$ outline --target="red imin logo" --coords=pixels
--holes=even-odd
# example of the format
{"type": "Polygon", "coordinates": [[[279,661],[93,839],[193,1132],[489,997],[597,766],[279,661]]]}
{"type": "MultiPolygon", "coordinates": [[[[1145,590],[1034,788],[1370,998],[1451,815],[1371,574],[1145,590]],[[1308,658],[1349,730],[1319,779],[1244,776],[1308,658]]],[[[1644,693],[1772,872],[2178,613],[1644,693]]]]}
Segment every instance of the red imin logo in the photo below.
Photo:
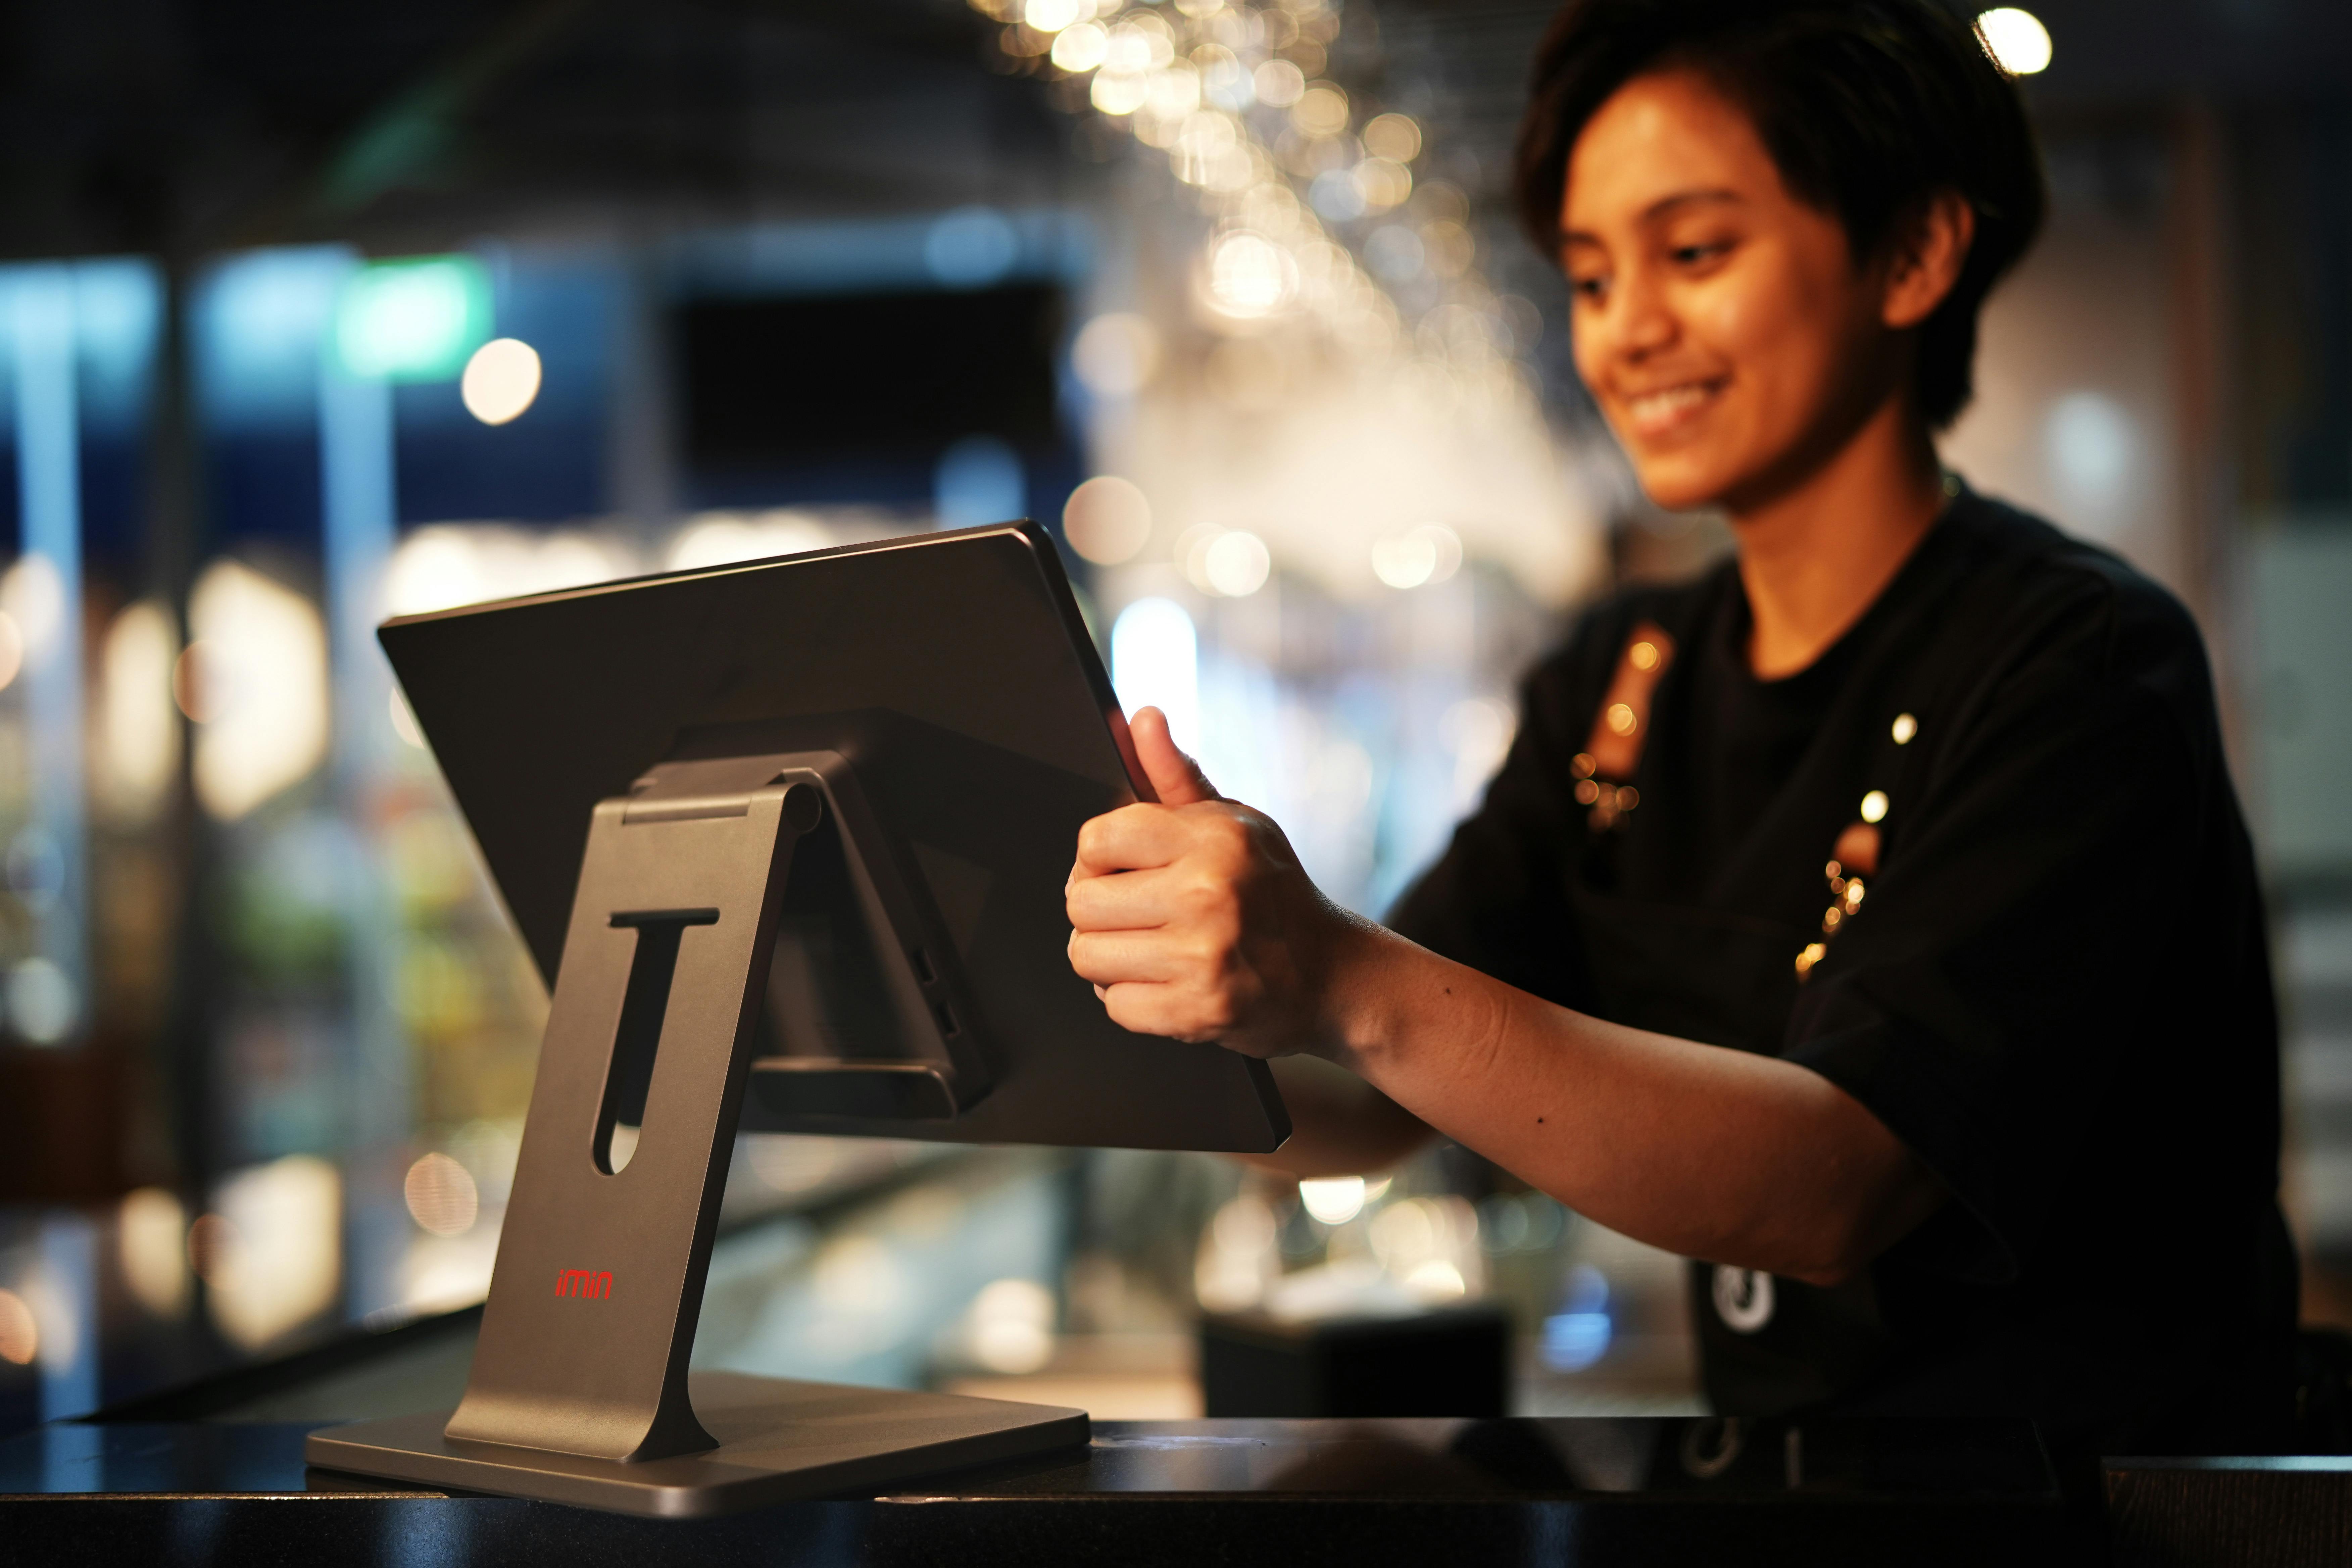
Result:
{"type": "Polygon", "coordinates": [[[555,1289],[556,1296],[590,1300],[608,1299],[612,1291],[614,1276],[611,1271],[593,1271],[579,1269],[566,1269],[559,1273],[555,1289]]]}

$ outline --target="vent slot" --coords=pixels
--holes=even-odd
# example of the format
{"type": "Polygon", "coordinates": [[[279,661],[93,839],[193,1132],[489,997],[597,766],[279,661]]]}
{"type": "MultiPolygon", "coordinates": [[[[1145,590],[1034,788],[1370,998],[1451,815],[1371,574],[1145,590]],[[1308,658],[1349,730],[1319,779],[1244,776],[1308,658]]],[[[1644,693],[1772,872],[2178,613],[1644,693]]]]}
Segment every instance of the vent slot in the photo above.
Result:
{"type": "Polygon", "coordinates": [[[615,1175],[629,1165],[636,1150],[684,930],[688,926],[716,924],[719,913],[715,908],[614,913],[609,923],[615,928],[635,929],[637,935],[591,1151],[598,1171],[615,1175]]]}

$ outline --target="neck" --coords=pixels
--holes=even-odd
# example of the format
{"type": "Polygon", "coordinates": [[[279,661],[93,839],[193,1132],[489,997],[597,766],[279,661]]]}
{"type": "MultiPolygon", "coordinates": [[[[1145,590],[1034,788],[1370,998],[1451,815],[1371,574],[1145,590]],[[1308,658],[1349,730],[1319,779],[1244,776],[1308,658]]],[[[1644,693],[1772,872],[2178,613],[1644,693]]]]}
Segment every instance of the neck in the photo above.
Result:
{"type": "Polygon", "coordinates": [[[1811,665],[1868,609],[1931,527],[1945,503],[1939,467],[1931,437],[1900,396],[1889,397],[1828,460],[1768,495],[1734,501],[1729,518],[1739,546],[1739,567],[1751,613],[1749,667],[1762,679],[1791,675],[1811,665]]]}

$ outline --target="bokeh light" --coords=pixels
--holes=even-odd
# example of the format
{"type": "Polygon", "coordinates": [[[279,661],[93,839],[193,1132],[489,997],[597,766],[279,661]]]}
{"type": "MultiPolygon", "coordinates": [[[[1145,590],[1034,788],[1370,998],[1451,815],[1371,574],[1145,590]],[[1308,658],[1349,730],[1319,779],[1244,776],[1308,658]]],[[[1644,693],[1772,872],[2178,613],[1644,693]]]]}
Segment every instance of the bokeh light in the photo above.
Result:
{"type": "Polygon", "coordinates": [[[338,356],[346,371],[356,377],[436,380],[456,372],[488,334],[491,289],[487,269],[474,257],[446,256],[376,262],[359,268],[349,279],[337,308],[335,336],[338,356]]]}
{"type": "Polygon", "coordinates": [[[1442,524],[1427,523],[1415,526],[1402,534],[1373,542],[1370,560],[1375,575],[1387,586],[1403,591],[1450,578],[1460,566],[1464,552],[1458,536],[1442,524]]]}
{"type": "Polygon", "coordinates": [[[1111,32],[1112,58],[1108,62],[1119,69],[1141,72],[1165,70],[1175,63],[1177,52],[1173,32],[1164,18],[1150,11],[1135,11],[1124,16],[1111,32]]]}
{"type": "Polygon", "coordinates": [[[1102,396],[1129,396],[1145,387],[1157,373],[1162,358],[1160,335],[1150,320],[1129,312],[1109,312],[1089,321],[1077,335],[1072,349],[1072,365],[1080,381],[1091,391],[1102,396]]]}
{"type": "Polygon", "coordinates": [[[1235,231],[1220,237],[1210,253],[1207,278],[1207,296],[1213,309],[1233,319],[1254,320],[1270,315],[1287,304],[1297,286],[1297,265],[1289,256],[1265,237],[1246,231],[1235,231]]]}
{"type": "Polygon", "coordinates": [[[1411,195],[1413,179],[1402,162],[1381,157],[1368,157],[1356,167],[1353,177],[1366,211],[1376,213],[1388,211],[1402,204],[1411,195]]]}
{"type": "Polygon", "coordinates": [[[57,639],[64,617],[64,589],[55,563],[42,553],[27,552],[0,576],[0,613],[8,616],[17,635],[19,667],[27,658],[37,659],[57,639]]]}
{"type": "Polygon", "coordinates": [[[1419,154],[1423,142],[1421,128],[1412,118],[1402,113],[1387,112],[1376,116],[1364,126],[1362,139],[1367,152],[1377,157],[1405,164],[1411,163],[1419,154]]]}
{"type": "Polygon", "coordinates": [[[1106,71],[1097,76],[1090,89],[1090,100],[1095,108],[1107,115],[1122,117],[1133,114],[1145,103],[1148,93],[1147,79],[1139,75],[1117,74],[1106,71]]]}
{"type": "Polygon", "coordinates": [[[972,1357],[986,1369],[1009,1375],[1035,1372],[1053,1356],[1055,1304],[1052,1293],[1034,1280],[1009,1278],[992,1281],[977,1294],[968,1312],[968,1336],[972,1357]]]}
{"type": "Polygon", "coordinates": [[[189,597],[189,621],[194,638],[182,664],[195,679],[185,691],[192,717],[202,715],[194,743],[193,775],[198,801],[216,820],[235,820],[312,773],[325,758],[330,736],[326,631],[318,609],[306,595],[237,561],[222,559],[205,569],[189,597]]]}
{"type": "Polygon", "coordinates": [[[1056,36],[1049,58],[1056,68],[1075,74],[1093,70],[1104,63],[1108,54],[1108,44],[1106,30],[1095,22],[1084,21],[1068,26],[1056,36]]]}
{"type": "Polygon", "coordinates": [[[1141,598],[1125,607],[1114,624],[1110,641],[1113,687],[1124,710],[1130,714],[1148,705],[1160,708],[1177,744],[1190,752],[1197,747],[1199,704],[1198,637],[1192,619],[1181,605],[1161,596],[1141,598]]]}
{"type": "Polygon", "coordinates": [[[1077,20],[1083,10],[1091,9],[1085,0],[1025,0],[1022,18],[1029,26],[1041,32],[1054,33],[1068,26],[1077,20]]]}
{"type": "Polygon", "coordinates": [[[471,1173],[456,1159],[436,1151],[423,1155],[410,1166],[404,1181],[404,1198],[417,1226],[436,1236],[457,1236],[472,1228],[479,1214],[479,1194],[471,1173]]]}
{"type": "Polygon", "coordinates": [[[332,1307],[341,1288],[342,1195],[340,1176],[333,1166],[311,1155],[292,1155],[242,1172],[224,1182],[215,1195],[215,1212],[198,1219],[190,1235],[191,1260],[210,1288],[207,1301],[215,1325],[232,1343],[250,1352],[277,1340],[332,1307]]]}
{"type": "Polygon", "coordinates": [[[1306,75],[1290,60],[1276,58],[1265,60],[1255,69],[1254,81],[1255,96],[1260,102],[1276,109],[1287,109],[1297,104],[1307,89],[1306,75]]]}
{"type": "Polygon", "coordinates": [[[12,1029],[26,1043],[38,1047],[62,1045],[73,1032],[82,1015],[81,999],[71,977],[54,961],[37,955],[17,963],[8,972],[5,992],[7,1019],[12,1029]]]}
{"type": "Polygon", "coordinates": [[[1336,136],[1346,131],[1349,118],[1349,102],[1345,90],[1329,82],[1318,82],[1307,87],[1289,110],[1290,122],[1302,133],[1312,138],[1336,136]]]}
{"type": "Polygon", "coordinates": [[[1118,565],[1135,558],[1148,542],[1152,528],[1150,503],[1140,489],[1123,478],[1099,475],[1082,483],[1071,494],[1063,512],[1064,533],[1073,549],[1085,559],[1099,565],[1118,565]]]}
{"type": "Polygon", "coordinates": [[[824,549],[836,542],[822,524],[798,511],[779,509],[759,513],[714,512],[698,515],[673,541],[664,563],[672,571],[693,570],[824,549]]]}
{"type": "Polygon", "coordinates": [[[951,210],[933,222],[925,238],[925,260],[935,279],[949,289],[975,289],[996,284],[1010,273],[1019,258],[1020,238],[1003,215],[990,207],[975,205],[951,210]]]}
{"type": "Polygon", "coordinates": [[[542,371],[540,355],[527,343],[513,338],[497,338],[480,346],[467,361],[460,381],[461,398],[469,414],[486,425],[497,426],[511,422],[530,408],[541,390],[542,371]]]}
{"type": "Polygon", "coordinates": [[[2046,27],[2032,13],[2021,8],[2005,6],[1987,10],[1977,16],[1977,27],[1985,46],[2000,68],[2012,75],[2036,74],[2047,68],[2053,58],[2053,44],[2046,27]]]}
{"type": "Polygon", "coordinates": [[[1297,1183],[1301,1203],[1312,1217],[1328,1226],[1342,1226],[1363,1210],[1366,1200],[1366,1183],[1360,1175],[1304,1180],[1297,1183]]]}
{"type": "Polygon", "coordinates": [[[118,1243],[123,1278],[135,1301],[156,1317],[173,1320],[184,1312],[190,1294],[191,1274],[184,1241],[187,1225],[186,1210],[178,1198],[163,1188],[142,1187],[126,1195],[120,1207],[118,1243]]]}
{"type": "Polygon", "coordinates": [[[1271,556],[1266,545],[1255,533],[1234,529],[1221,532],[1208,543],[1202,554],[1202,571],[1208,586],[1217,594],[1230,597],[1245,597],[1257,592],[1267,581],[1271,569],[1271,556]]]}
{"type": "Polygon", "coordinates": [[[1195,1262],[1194,1289],[1201,1306],[1213,1311],[1235,1311],[1256,1305],[1281,1269],[1277,1249],[1278,1226],[1271,1210],[1263,1200],[1246,1193],[1220,1207],[1204,1231],[1195,1262]]]}
{"type": "Polygon", "coordinates": [[[1559,1310],[1544,1319],[1538,1353],[1546,1365],[1559,1372],[1578,1372],[1595,1364],[1608,1350],[1613,1336],[1613,1324],[1608,1310],[1610,1292],[1606,1278],[1590,1264],[1580,1264],[1572,1271],[1559,1310]]]}
{"type": "Polygon", "coordinates": [[[137,825],[153,819],[166,805],[181,759],[182,731],[173,709],[173,671],[181,653],[174,617],[162,601],[145,600],[123,608],[109,626],[100,650],[95,794],[109,815],[118,821],[137,825]]]}

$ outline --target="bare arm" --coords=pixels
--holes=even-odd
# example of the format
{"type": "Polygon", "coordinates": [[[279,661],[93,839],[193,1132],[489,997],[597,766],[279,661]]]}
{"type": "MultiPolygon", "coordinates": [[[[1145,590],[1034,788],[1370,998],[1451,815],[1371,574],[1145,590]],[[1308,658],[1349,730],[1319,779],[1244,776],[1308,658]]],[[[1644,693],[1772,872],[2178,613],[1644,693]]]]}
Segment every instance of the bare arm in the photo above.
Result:
{"type": "MultiPolygon", "coordinates": [[[[1087,825],[1069,888],[1072,962],[1123,1026],[1272,1058],[1304,1052],[1348,1068],[1412,1117],[1484,1154],[1604,1226],[1685,1255],[1826,1284],[1850,1276],[1931,1213],[1946,1194],[1930,1173],[1861,1104],[1811,1070],[1784,1061],[1626,1028],[1553,1005],[1437,955],[1330,904],[1312,887],[1275,824],[1249,808],[1217,799],[1149,709],[1134,720],[1135,741],[1164,804],[1127,807],[1087,825]]],[[[1361,1130],[1344,1138],[1323,1132],[1297,1159],[1303,1167],[1378,1136],[1361,1130]]]]}
{"type": "Polygon", "coordinates": [[[1293,1124],[1291,1138],[1271,1154],[1244,1156],[1250,1163],[1299,1178],[1363,1173],[1387,1168],[1413,1153],[1433,1139],[1432,1128],[1358,1076],[1315,1057],[1300,1054],[1276,1058],[1270,1063],[1293,1124]]]}

